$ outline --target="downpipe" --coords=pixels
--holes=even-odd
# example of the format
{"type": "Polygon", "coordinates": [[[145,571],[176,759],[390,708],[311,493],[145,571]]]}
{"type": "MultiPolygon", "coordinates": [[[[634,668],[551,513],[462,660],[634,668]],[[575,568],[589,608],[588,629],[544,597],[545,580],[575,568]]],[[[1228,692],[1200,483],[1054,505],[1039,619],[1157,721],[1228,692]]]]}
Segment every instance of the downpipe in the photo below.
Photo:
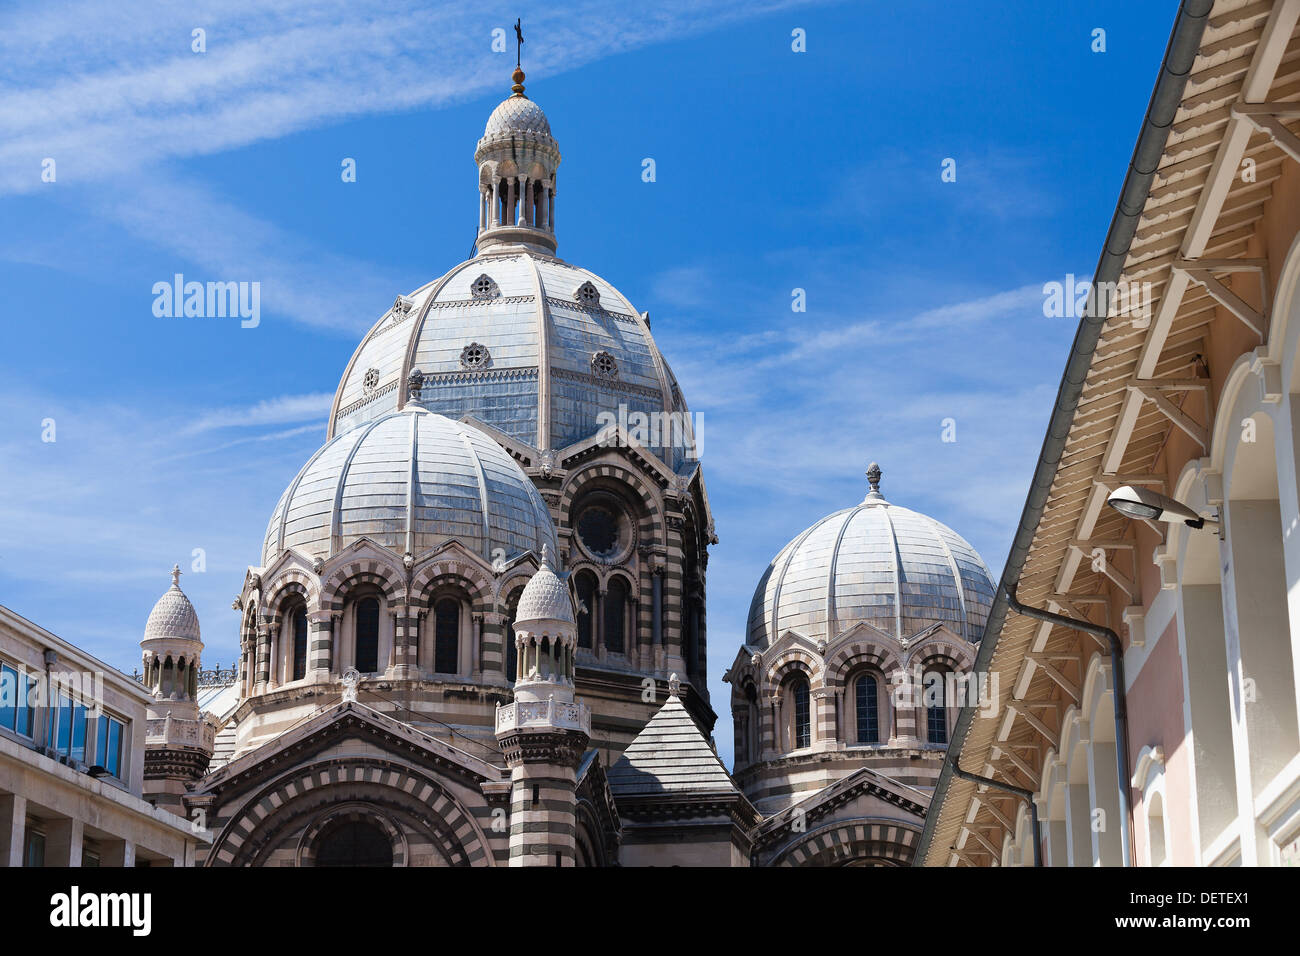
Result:
{"type": "Polygon", "coordinates": [[[1033,851],[1034,867],[1042,867],[1041,832],[1037,806],[1031,791],[963,770],[954,762],[952,766],[953,774],[972,783],[981,784],[1010,793],[1024,800],[1030,811],[1033,836],[1033,851]]]}
{"type": "Polygon", "coordinates": [[[1017,600],[1014,590],[1010,586],[1003,588],[1009,607],[1017,614],[1086,633],[1104,641],[1109,648],[1112,671],[1114,702],[1118,788],[1122,822],[1121,833],[1122,853],[1125,866],[1131,866],[1131,851],[1129,781],[1128,728],[1122,644],[1117,633],[1111,628],[1045,610],[1024,605],[1017,600]]]}

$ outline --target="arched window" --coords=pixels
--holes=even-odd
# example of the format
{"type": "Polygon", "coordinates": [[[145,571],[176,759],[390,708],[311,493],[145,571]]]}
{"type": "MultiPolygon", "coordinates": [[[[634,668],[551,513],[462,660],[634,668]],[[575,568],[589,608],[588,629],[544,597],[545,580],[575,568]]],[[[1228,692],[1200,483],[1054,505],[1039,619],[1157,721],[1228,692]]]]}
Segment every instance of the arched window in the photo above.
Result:
{"type": "Polygon", "coordinates": [[[874,675],[864,674],[857,678],[854,684],[856,727],[856,741],[860,744],[871,744],[878,743],[880,737],[878,703],[878,684],[874,675]]]}
{"type": "Polygon", "coordinates": [[[292,640],[292,661],[291,680],[301,680],[305,678],[306,674],[308,650],[308,626],[307,615],[305,607],[299,605],[292,614],[291,622],[292,640]]]}
{"type": "Polygon", "coordinates": [[[625,581],[617,576],[610,579],[604,599],[604,642],[607,652],[625,653],[625,633],[626,609],[629,590],[625,581]]]}
{"type": "Polygon", "coordinates": [[[581,571],[576,577],[576,594],[579,605],[577,620],[577,639],[578,647],[590,649],[594,647],[593,638],[593,631],[596,609],[596,583],[594,575],[586,571],[581,571]]]}
{"type": "Polygon", "coordinates": [[[807,680],[801,677],[795,680],[791,688],[790,698],[792,705],[792,739],[794,750],[809,747],[811,742],[810,697],[809,686],[807,680]]]}
{"type": "Polygon", "coordinates": [[[435,603],[435,641],[434,672],[451,674],[459,671],[458,654],[459,649],[460,603],[452,598],[442,598],[435,603]]]}
{"type": "Polygon", "coordinates": [[[377,598],[369,597],[357,602],[356,611],[355,668],[362,673],[376,673],[379,669],[378,654],[379,636],[380,604],[377,598]]]}
{"type": "Polygon", "coordinates": [[[948,737],[946,705],[945,672],[933,669],[925,674],[923,680],[923,693],[925,706],[927,738],[928,742],[935,744],[947,744],[948,737]]]}
{"type": "Polygon", "coordinates": [[[389,867],[393,865],[393,848],[389,837],[378,827],[368,822],[357,820],[348,820],[331,827],[319,837],[316,852],[315,865],[322,867],[389,867]]]}

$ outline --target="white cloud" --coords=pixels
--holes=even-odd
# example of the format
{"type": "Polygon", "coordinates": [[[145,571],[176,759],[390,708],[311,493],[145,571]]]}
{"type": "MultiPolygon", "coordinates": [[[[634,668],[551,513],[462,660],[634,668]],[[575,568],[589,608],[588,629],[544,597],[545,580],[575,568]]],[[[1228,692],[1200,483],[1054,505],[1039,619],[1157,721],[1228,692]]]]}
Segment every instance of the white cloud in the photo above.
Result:
{"type": "MultiPolygon", "coordinates": [[[[390,0],[380,12],[353,3],[285,0],[274,5],[242,1],[218,9],[153,0],[109,5],[86,3],[55,10],[37,0],[10,9],[0,23],[0,194],[39,189],[42,159],[55,158],[60,182],[98,179],[175,157],[206,155],[365,114],[440,105],[504,85],[507,56],[490,51],[491,30],[512,23],[515,13],[502,6],[432,9],[413,0],[390,0]],[[206,29],[207,53],[190,52],[192,29],[206,29]]],[[[618,52],[714,29],[727,23],[801,5],[805,0],[767,0],[739,6],[719,0],[665,0],[649,16],[644,6],[613,6],[588,0],[539,8],[526,25],[525,63],[532,79],[572,69],[618,52]]]]}
{"type": "Polygon", "coordinates": [[[321,392],[297,395],[286,395],[264,400],[250,406],[240,406],[217,409],[204,413],[184,429],[185,433],[191,434],[225,428],[275,425],[308,421],[323,421],[330,411],[334,394],[321,392]]]}

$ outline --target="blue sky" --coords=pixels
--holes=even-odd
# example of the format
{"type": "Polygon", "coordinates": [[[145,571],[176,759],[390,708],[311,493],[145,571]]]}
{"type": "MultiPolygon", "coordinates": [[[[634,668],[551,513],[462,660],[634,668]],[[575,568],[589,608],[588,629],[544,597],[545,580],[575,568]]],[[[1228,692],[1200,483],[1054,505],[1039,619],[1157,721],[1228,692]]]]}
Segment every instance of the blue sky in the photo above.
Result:
{"type": "Polygon", "coordinates": [[[477,221],[473,149],[490,109],[507,94],[513,56],[491,52],[492,31],[523,16],[528,93],[546,110],[563,153],[556,217],[560,256],[605,276],[652,318],[655,335],[704,425],[705,472],[720,537],[709,564],[709,659],[719,750],[730,765],[731,737],[724,672],[742,638],[751,593],[772,555],[811,522],[862,499],[867,462],[880,461],[889,500],[935,516],[970,540],[998,574],[1013,534],[1076,323],[1042,316],[1042,284],[1092,272],[1178,5],[1174,2],[985,3],[587,2],[441,5],[293,0],[179,4],[143,1],[125,4],[16,2],[0,13],[0,566],[0,602],[128,672],[137,664],[142,626],[173,565],[204,549],[207,569],[181,579],[201,617],[207,665],[235,660],[238,617],[230,608],[280,492],[323,439],[329,400],[356,342],[399,293],[415,289],[466,257],[477,221]],[[262,323],[154,317],[152,286],[180,271],[189,279],[261,282],[262,323]],[[807,312],[791,312],[792,289],[806,289],[807,312]],[[356,159],[357,182],[342,183],[339,164],[356,159]],[[206,30],[206,53],[191,52],[192,29],[206,30]],[[941,162],[956,159],[957,181],[941,182],[941,162]],[[1091,52],[1093,29],[1106,30],[1106,52],[1091,52]],[[807,52],[791,51],[793,29],[806,31],[807,52]],[[656,160],[656,182],[641,181],[644,158],[656,160]],[[55,159],[55,182],[41,182],[43,159],[55,159]],[[55,442],[41,441],[43,420],[55,420],[55,442]],[[941,441],[949,417],[958,440],[941,441]]]}

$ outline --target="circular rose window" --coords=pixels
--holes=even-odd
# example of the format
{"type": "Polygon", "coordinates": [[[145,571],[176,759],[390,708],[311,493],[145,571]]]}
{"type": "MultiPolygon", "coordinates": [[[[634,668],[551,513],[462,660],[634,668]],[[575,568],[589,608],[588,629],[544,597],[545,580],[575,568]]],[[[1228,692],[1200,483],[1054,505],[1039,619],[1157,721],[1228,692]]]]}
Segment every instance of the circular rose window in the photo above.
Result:
{"type": "Polygon", "coordinates": [[[631,529],[623,511],[614,505],[601,500],[584,506],[579,511],[575,527],[581,547],[595,560],[608,563],[616,562],[627,552],[631,539],[631,529]]]}

